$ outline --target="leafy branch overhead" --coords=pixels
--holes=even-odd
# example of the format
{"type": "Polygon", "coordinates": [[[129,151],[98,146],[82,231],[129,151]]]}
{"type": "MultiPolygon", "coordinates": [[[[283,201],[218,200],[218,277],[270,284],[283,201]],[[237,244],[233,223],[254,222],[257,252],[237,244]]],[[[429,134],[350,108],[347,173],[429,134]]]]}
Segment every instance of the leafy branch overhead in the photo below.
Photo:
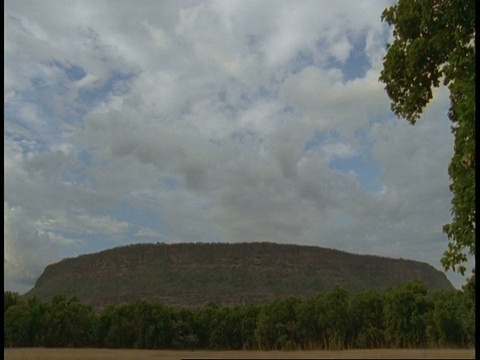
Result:
{"type": "Polygon", "coordinates": [[[444,253],[442,264],[446,270],[451,268],[463,275],[466,269],[463,263],[467,261],[467,252],[475,256],[475,41],[475,0],[399,0],[395,5],[384,10],[381,19],[393,27],[393,43],[388,44],[380,79],[385,85],[385,90],[392,101],[391,108],[395,114],[415,124],[432,98],[432,90],[442,83],[450,90],[450,107],[448,115],[452,123],[452,131],[454,135],[454,153],[448,169],[451,180],[450,189],[453,193],[452,206],[452,222],[443,226],[443,230],[449,238],[448,248],[444,253]]]}

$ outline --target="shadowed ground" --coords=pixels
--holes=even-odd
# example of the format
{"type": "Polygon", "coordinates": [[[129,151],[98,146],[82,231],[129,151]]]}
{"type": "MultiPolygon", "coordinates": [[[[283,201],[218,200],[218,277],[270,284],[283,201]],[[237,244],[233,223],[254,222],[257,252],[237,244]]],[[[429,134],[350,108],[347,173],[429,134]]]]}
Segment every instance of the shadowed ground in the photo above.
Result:
{"type": "Polygon", "coordinates": [[[84,349],[59,349],[29,348],[27,349],[4,349],[4,358],[8,360],[61,360],[112,360],[116,359],[123,360],[137,359],[148,360],[158,359],[167,360],[194,359],[307,359],[317,359],[321,358],[328,359],[348,358],[379,359],[439,359],[444,358],[475,359],[475,349],[387,349],[365,350],[323,351],[182,351],[160,350],[84,349]]]}

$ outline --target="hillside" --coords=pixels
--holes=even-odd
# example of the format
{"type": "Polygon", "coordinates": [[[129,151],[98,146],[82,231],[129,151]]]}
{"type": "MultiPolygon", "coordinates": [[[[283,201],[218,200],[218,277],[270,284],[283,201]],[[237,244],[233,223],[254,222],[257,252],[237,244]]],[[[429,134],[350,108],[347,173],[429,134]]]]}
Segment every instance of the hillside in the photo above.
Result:
{"type": "Polygon", "coordinates": [[[428,264],[415,261],[354,254],[313,246],[285,245],[270,243],[198,243],[158,244],[131,245],[63,260],[58,263],[47,266],[32,290],[25,294],[26,299],[35,296],[47,302],[56,294],[63,294],[68,297],[75,296],[99,310],[106,306],[138,300],[153,300],[176,306],[200,306],[211,300],[220,305],[228,305],[240,303],[262,303],[291,296],[306,297],[331,290],[337,284],[353,293],[372,288],[382,291],[400,283],[416,279],[424,280],[430,290],[454,289],[444,274],[428,264]]]}

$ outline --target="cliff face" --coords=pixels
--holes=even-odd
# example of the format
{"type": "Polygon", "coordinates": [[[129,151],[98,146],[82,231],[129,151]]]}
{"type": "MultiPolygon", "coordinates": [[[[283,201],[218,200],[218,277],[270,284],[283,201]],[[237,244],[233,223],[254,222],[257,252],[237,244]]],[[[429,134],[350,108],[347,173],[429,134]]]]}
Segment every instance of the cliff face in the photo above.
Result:
{"type": "Polygon", "coordinates": [[[454,289],[444,274],[428,264],[416,261],[352,254],[336,250],[310,246],[284,245],[269,243],[236,243],[226,244],[185,243],[181,244],[141,244],[126,246],[69,259],[47,266],[32,290],[25,294],[27,298],[36,296],[47,302],[56,294],[63,294],[68,297],[75,296],[99,311],[106,306],[138,300],[153,300],[176,306],[200,306],[209,300],[221,305],[231,305],[241,303],[263,303],[291,296],[302,298],[330,290],[336,285],[340,285],[352,293],[372,288],[382,291],[401,283],[417,279],[425,281],[429,290],[454,289]]]}

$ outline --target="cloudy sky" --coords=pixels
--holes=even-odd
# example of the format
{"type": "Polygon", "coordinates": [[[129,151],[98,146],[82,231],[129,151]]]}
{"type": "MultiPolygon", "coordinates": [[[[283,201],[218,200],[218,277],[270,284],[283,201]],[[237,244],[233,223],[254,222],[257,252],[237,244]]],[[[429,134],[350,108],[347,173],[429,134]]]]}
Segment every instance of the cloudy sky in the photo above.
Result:
{"type": "MultiPolygon", "coordinates": [[[[392,0],[351,1],[249,0],[187,1],[30,1],[6,0],[4,16],[4,289],[22,292],[30,289],[47,264],[69,257],[132,243],[159,242],[244,242],[263,241],[323,246],[361,254],[371,254],[424,261],[441,270],[440,259],[448,241],[441,226],[451,220],[448,166],[454,148],[448,117],[448,92],[441,87],[415,127],[391,114],[388,98],[378,78],[391,29],[380,20],[381,11],[392,4],[392,0]]],[[[466,280],[449,272],[447,277],[459,288],[466,280]]]]}

